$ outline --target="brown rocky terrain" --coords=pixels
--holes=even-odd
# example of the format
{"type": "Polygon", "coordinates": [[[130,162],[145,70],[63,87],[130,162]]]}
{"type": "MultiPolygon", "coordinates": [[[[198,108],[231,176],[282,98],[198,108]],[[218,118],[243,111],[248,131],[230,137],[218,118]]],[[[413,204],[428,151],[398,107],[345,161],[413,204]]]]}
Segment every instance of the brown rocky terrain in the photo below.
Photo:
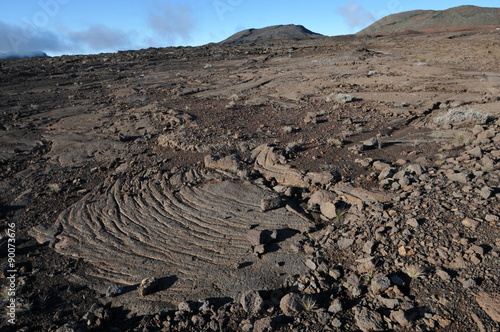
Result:
{"type": "MultiPolygon", "coordinates": [[[[29,331],[350,331],[496,331],[499,327],[499,249],[500,69],[500,30],[486,29],[476,31],[378,37],[350,36],[296,40],[281,39],[253,44],[212,44],[200,47],[165,48],[94,55],[0,61],[0,197],[2,225],[7,234],[1,239],[4,276],[9,276],[7,232],[15,223],[16,255],[16,324],[8,324],[9,310],[0,324],[4,330],[29,331]]],[[[9,300],[8,292],[2,292],[4,308],[9,300]]]]}
{"type": "Polygon", "coordinates": [[[469,30],[475,27],[482,27],[489,26],[489,30],[500,26],[500,8],[492,8],[473,6],[461,6],[439,11],[433,10],[418,10],[399,13],[387,16],[374,23],[361,31],[357,34],[367,34],[371,35],[400,33],[405,32],[425,32],[448,31],[469,30]]]}

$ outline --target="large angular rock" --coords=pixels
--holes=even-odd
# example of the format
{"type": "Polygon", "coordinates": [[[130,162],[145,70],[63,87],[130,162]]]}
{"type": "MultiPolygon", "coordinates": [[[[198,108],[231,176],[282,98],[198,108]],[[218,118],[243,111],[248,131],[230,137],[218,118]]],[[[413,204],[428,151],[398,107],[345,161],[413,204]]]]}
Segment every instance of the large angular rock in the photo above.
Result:
{"type": "Polygon", "coordinates": [[[406,167],[405,170],[410,173],[413,174],[420,176],[421,175],[425,172],[425,168],[419,164],[411,164],[406,167]]]}
{"type": "Polygon", "coordinates": [[[309,207],[311,207],[315,205],[319,205],[320,206],[325,203],[330,202],[335,202],[337,199],[338,195],[333,192],[325,190],[318,190],[313,193],[309,199],[308,203],[309,207]]]}
{"type": "Polygon", "coordinates": [[[462,172],[447,172],[446,175],[450,181],[457,182],[464,184],[466,184],[468,181],[468,175],[462,172]]]}
{"type": "Polygon", "coordinates": [[[372,279],[370,286],[370,288],[373,294],[378,294],[386,291],[391,285],[389,278],[388,278],[383,274],[380,273],[375,275],[372,279]]]}
{"type": "Polygon", "coordinates": [[[284,203],[284,201],[281,197],[276,195],[277,196],[268,197],[261,199],[261,203],[260,207],[263,212],[264,212],[282,207],[283,207],[284,203]]]}
{"type": "Polygon", "coordinates": [[[337,172],[326,171],[322,172],[307,172],[305,180],[312,185],[321,185],[325,186],[332,183],[338,182],[341,178],[340,174],[337,172]]]}
{"type": "Polygon", "coordinates": [[[253,328],[253,332],[270,332],[274,331],[274,326],[273,321],[271,317],[265,317],[255,321],[253,328]]]}
{"type": "Polygon", "coordinates": [[[151,293],[158,287],[159,283],[158,279],[154,278],[155,277],[151,277],[149,278],[143,279],[140,284],[138,290],[140,296],[145,296],[151,293]]]}
{"type": "Polygon", "coordinates": [[[474,230],[479,226],[479,222],[477,220],[473,219],[466,217],[468,218],[465,218],[461,221],[462,225],[473,230],[474,230]]]}
{"type": "Polygon", "coordinates": [[[326,202],[320,205],[320,210],[323,215],[329,219],[333,219],[336,218],[337,214],[337,210],[334,202],[326,202]]]}
{"type": "Polygon", "coordinates": [[[355,308],[355,320],[357,325],[360,330],[364,332],[375,331],[384,331],[384,326],[383,321],[380,315],[376,312],[370,310],[366,308],[355,308]]]}
{"type": "Polygon", "coordinates": [[[275,179],[280,185],[295,187],[307,187],[308,183],[304,174],[288,165],[284,164],[285,159],[282,155],[278,154],[274,148],[266,144],[256,147],[252,152],[252,156],[255,160],[255,164],[254,168],[264,175],[267,180],[275,179]]]}
{"type": "Polygon", "coordinates": [[[319,190],[315,192],[310,198],[308,202],[309,209],[314,210],[318,205],[320,210],[323,215],[329,219],[333,219],[337,216],[336,205],[337,199],[338,195],[330,191],[323,190],[319,190]]]}
{"type": "Polygon", "coordinates": [[[366,190],[366,189],[355,187],[350,184],[346,183],[339,183],[334,186],[333,190],[340,196],[343,196],[347,198],[347,200],[355,204],[357,204],[359,201],[367,203],[382,203],[391,201],[394,196],[395,195],[384,191],[366,190]]]}
{"type": "Polygon", "coordinates": [[[331,93],[326,99],[327,102],[335,102],[341,104],[345,104],[350,102],[354,100],[354,99],[351,95],[342,93],[331,93]]]}
{"type": "Polygon", "coordinates": [[[476,300],[479,305],[492,319],[498,323],[500,323],[500,294],[496,293],[479,292],[476,296],[476,300]]]}
{"type": "Polygon", "coordinates": [[[333,300],[328,309],[328,313],[329,312],[333,314],[336,314],[344,310],[343,307],[342,302],[340,301],[341,300],[337,298],[333,300]]]}
{"type": "Polygon", "coordinates": [[[251,244],[255,246],[263,244],[270,244],[274,239],[275,241],[277,236],[276,232],[275,232],[268,230],[262,230],[252,229],[247,231],[247,238],[251,243],[251,244]]]}
{"type": "Polygon", "coordinates": [[[302,300],[301,296],[296,293],[290,293],[283,296],[283,297],[280,302],[280,308],[285,316],[293,316],[300,312],[302,309],[302,300]]]}
{"type": "Polygon", "coordinates": [[[250,291],[247,291],[242,294],[240,302],[244,310],[248,313],[252,315],[258,314],[263,308],[264,302],[262,298],[258,292],[253,290],[248,290],[250,291]]]}
{"type": "Polygon", "coordinates": [[[216,156],[211,155],[207,155],[204,159],[205,167],[217,170],[228,171],[234,173],[236,173],[244,166],[237,155],[231,155],[220,158],[216,156]]]}
{"type": "Polygon", "coordinates": [[[378,139],[375,137],[373,137],[367,140],[363,141],[362,145],[364,150],[372,149],[378,146],[378,139]]]}
{"type": "Polygon", "coordinates": [[[453,124],[457,125],[472,124],[484,125],[490,121],[491,117],[490,115],[471,109],[450,109],[447,113],[437,116],[433,119],[434,123],[442,125],[453,124]]]}
{"type": "Polygon", "coordinates": [[[408,318],[408,317],[407,313],[403,310],[398,310],[396,311],[392,311],[390,315],[390,318],[394,321],[395,321],[400,325],[404,327],[408,327],[411,326],[411,322],[408,318]]]}

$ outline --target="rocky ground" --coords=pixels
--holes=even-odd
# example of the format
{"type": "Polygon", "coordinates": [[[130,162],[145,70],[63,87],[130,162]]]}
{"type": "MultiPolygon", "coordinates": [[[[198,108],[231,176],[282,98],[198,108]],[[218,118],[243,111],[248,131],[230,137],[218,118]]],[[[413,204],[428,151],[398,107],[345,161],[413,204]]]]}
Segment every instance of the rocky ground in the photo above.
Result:
{"type": "Polygon", "coordinates": [[[241,45],[213,44],[195,48],[169,48],[86,56],[8,60],[0,62],[0,143],[0,216],[5,233],[1,241],[4,276],[9,277],[8,238],[15,229],[16,324],[9,324],[9,279],[4,278],[2,329],[21,331],[455,331],[495,331],[499,328],[500,179],[499,86],[500,30],[391,36],[376,38],[351,36],[241,45]]]}

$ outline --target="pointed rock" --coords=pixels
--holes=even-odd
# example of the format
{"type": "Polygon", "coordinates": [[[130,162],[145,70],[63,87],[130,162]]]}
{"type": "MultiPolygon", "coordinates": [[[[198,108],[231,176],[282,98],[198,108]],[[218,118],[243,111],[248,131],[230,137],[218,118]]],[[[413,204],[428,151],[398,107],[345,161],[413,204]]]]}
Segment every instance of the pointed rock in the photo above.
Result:
{"type": "Polygon", "coordinates": [[[148,295],[148,294],[152,293],[155,288],[158,287],[159,283],[158,279],[154,278],[155,277],[151,277],[142,280],[140,285],[138,289],[139,295],[144,296],[148,295]]]}
{"type": "Polygon", "coordinates": [[[372,280],[370,286],[371,292],[372,290],[373,294],[378,294],[383,292],[387,290],[391,285],[389,278],[387,278],[384,274],[378,273],[380,274],[375,275],[372,280]]]}
{"type": "Polygon", "coordinates": [[[262,310],[264,302],[262,298],[258,292],[253,290],[248,290],[250,291],[247,291],[242,294],[240,302],[243,308],[247,313],[252,314],[252,315],[257,314],[262,310]]]}
{"type": "Polygon", "coordinates": [[[379,313],[370,310],[366,308],[360,308],[362,309],[355,308],[355,317],[356,323],[360,330],[364,332],[375,331],[384,331],[384,326],[383,321],[379,313]]]}

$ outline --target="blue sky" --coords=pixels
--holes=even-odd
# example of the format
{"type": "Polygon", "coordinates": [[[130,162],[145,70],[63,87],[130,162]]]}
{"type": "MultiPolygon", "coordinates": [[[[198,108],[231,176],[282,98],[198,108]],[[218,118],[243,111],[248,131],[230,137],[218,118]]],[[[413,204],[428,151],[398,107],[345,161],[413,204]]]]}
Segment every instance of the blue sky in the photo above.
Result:
{"type": "Polygon", "coordinates": [[[354,33],[386,15],[416,9],[429,9],[440,10],[462,5],[471,4],[487,7],[498,7],[498,0],[478,0],[473,3],[456,0],[431,1],[427,0],[385,0],[381,1],[357,0],[313,0],[309,1],[277,0],[120,0],[24,0],[17,1],[2,0],[3,4],[0,14],[0,52],[43,51],[50,55],[99,53],[142,48],[187,45],[196,46],[220,41],[240,30],[280,24],[300,24],[313,31],[329,36],[354,33]]]}

